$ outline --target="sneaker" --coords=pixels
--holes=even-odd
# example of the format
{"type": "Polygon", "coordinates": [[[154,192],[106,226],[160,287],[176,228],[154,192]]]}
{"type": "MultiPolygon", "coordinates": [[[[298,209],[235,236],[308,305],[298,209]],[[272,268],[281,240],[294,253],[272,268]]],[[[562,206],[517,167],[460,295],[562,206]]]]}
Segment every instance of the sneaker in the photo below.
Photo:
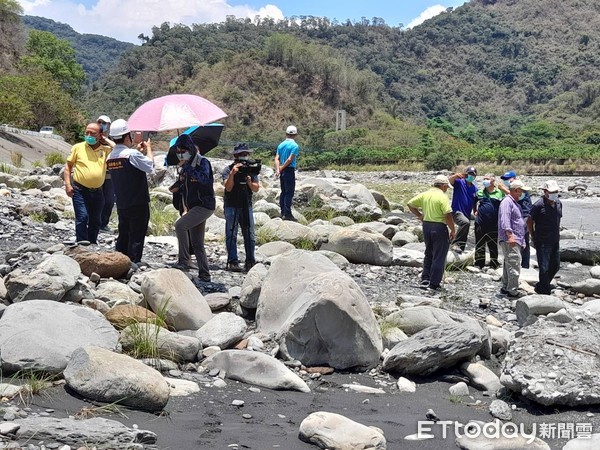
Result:
{"type": "Polygon", "coordinates": [[[179,261],[168,265],[172,268],[184,271],[188,271],[192,269],[192,268],[190,265],[179,261]]]}
{"type": "Polygon", "coordinates": [[[526,295],[526,294],[520,291],[517,291],[513,293],[502,288],[501,287],[500,293],[501,291],[501,294],[509,298],[513,299],[517,299],[522,297],[526,295]]]}
{"type": "Polygon", "coordinates": [[[430,287],[430,283],[429,280],[422,280],[419,287],[422,289],[428,289],[430,287]]]}
{"type": "Polygon", "coordinates": [[[226,270],[233,272],[242,272],[243,270],[242,268],[237,261],[233,261],[235,262],[228,262],[226,266],[226,270]]]}
{"type": "Polygon", "coordinates": [[[100,231],[107,233],[111,233],[113,231],[106,225],[101,227],[100,226],[100,231]]]}

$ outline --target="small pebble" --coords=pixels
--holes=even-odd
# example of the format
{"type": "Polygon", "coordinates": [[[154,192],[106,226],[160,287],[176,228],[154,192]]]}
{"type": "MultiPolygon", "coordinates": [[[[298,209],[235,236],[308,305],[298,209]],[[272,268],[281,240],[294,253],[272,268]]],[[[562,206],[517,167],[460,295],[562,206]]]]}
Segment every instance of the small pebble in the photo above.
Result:
{"type": "Polygon", "coordinates": [[[233,400],[231,404],[233,406],[241,407],[244,406],[245,402],[242,400],[233,400]]]}

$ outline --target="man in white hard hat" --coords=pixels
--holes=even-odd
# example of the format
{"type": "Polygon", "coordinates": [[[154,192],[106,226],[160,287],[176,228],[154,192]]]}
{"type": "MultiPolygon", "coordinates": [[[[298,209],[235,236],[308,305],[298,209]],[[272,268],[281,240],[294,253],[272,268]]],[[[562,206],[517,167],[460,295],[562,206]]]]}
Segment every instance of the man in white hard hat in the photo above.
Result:
{"type": "Polygon", "coordinates": [[[446,194],[450,183],[448,177],[439,174],[434,180],[432,188],[412,198],[408,203],[409,210],[422,222],[424,240],[426,245],[421,282],[421,288],[436,290],[440,289],[444,271],[446,258],[450,243],[455,235],[455,228],[450,201],[446,194]]]}
{"type": "Polygon", "coordinates": [[[133,263],[139,263],[142,257],[144,242],[148,226],[150,214],[149,204],[150,200],[146,174],[151,173],[154,167],[153,156],[150,140],[138,144],[137,148],[130,148],[133,143],[133,137],[125,120],[119,119],[113,122],[110,127],[110,136],[116,144],[108,158],[107,165],[111,175],[116,197],[117,210],[119,223],[116,250],[128,256],[133,263]]]}
{"type": "Polygon", "coordinates": [[[560,237],[560,226],[562,215],[562,204],[559,198],[560,187],[554,180],[549,180],[542,185],[544,195],[532,206],[531,213],[527,221],[529,232],[535,246],[539,269],[539,281],[535,287],[535,293],[551,295],[551,282],[558,271],[560,267],[560,251],[559,247],[560,237]]]}
{"type": "Polygon", "coordinates": [[[280,205],[282,220],[297,221],[292,214],[292,202],[295,190],[295,172],[297,168],[297,159],[299,155],[299,147],[295,140],[298,132],[296,126],[291,125],[286,128],[286,139],[280,143],[277,149],[275,160],[275,168],[276,174],[280,179],[281,192],[280,197],[280,205]]]}
{"type": "MultiPolygon", "coordinates": [[[[115,201],[115,196],[111,178],[108,168],[105,176],[105,180],[102,187],[104,198],[104,206],[101,215],[101,224],[100,231],[107,232],[111,231],[108,226],[112,213],[115,201]]],[[[97,120],[97,123],[101,126],[102,140],[102,144],[114,148],[115,144],[112,140],[108,139],[109,128],[112,120],[106,115],[100,115],[97,120]]]]}
{"type": "Polygon", "coordinates": [[[105,179],[106,169],[106,158],[111,148],[102,144],[102,138],[101,127],[96,123],[89,123],[86,128],[84,141],[73,146],[65,166],[64,175],[65,190],[68,196],[72,198],[75,215],[76,238],[77,242],[87,241],[92,244],[96,244],[101,224],[101,214],[104,203],[102,188],[105,179]]]}

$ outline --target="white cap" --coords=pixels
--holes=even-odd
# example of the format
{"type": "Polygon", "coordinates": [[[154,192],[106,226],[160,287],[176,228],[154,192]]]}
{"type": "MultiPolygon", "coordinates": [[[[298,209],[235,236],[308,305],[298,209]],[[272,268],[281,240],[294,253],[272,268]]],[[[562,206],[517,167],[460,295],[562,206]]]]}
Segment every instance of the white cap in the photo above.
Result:
{"type": "Polygon", "coordinates": [[[552,193],[561,191],[559,186],[555,180],[548,180],[542,185],[542,189],[552,193]]]}
{"type": "Polygon", "coordinates": [[[109,134],[112,137],[119,137],[129,133],[130,131],[127,122],[123,119],[117,119],[116,121],[111,124],[109,134]]]}
{"type": "Polygon", "coordinates": [[[520,180],[515,180],[511,182],[510,181],[509,189],[512,190],[520,188],[521,189],[524,191],[531,191],[531,187],[527,186],[520,180]]]}
{"type": "Polygon", "coordinates": [[[449,180],[447,176],[443,175],[437,175],[434,180],[433,184],[434,186],[439,185],[449,185],[449,180]]]}
{"type": "Polygon", "coordinates": [[[289,126],[288,126],[286,130],[286,134],[292,135],[296,135],[297,133],[297,128],[295,126],[291,125],[289,126]]]}
{"type": "Polygon", "coordinates": [[[102,115],[98,117],[97,122],[100,122],[111,123],[111,119],[106,115],[102,115]]]}

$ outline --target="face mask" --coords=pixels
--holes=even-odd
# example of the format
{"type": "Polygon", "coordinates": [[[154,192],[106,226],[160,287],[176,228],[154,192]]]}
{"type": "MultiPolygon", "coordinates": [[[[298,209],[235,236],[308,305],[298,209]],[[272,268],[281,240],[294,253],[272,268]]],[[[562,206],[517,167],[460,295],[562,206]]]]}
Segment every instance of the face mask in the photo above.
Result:
{"type": "Polygon", "coordinates": [[[189,151],[187,151],[183,153],[177,153],[177,156],[180,161],[182,160],[186,161],[190,160],[192,155],[191,154],[189,151]]]}
{"type": "Polygon", "coordinates": [[[249,156],[241,156],[237,158],[239,161],[248,161],[250,160],[249,156]]]}
{"type": "Polygon", "coordinates": [[[475,176],[471,175],[469,175],[466,177],[466,181],[468,182],[471,182],[471,184],[474,180],[475,182],[475,176]]]}
{"type": "Polygon", "coordinates": [[[489,187],[491,185],[491,181],[489,180],[483,180],[483,182],[482,183],[485,188],[489,187]]]}
{"type": "Polygon", "coordinates": [[[87,134],[84,138],[87,144],[88,144],[91,146],[96,145],[97,143],[97,138],[93,136],[87,136],[87,134]]]}
{"type": "Polygon", "coordinates": [[[508,188],[510,187],[510,181],[508,180],[503,180],[503,184],[508,188]]]}
{"type": "Polygon", "coordinates": [[[549,192],[548,197],[549,200],[554,202],[558,200],[559,196],[559,194],[557,193],[550,193],[549,192]]]}
{"type": "Polygon", "coordinates": [[[525,192],[522,192],[519,197],[519,201],[523,200],[525,197],[526,196],[525,192]]]}
{"type": "Polygon", "coordinates": [[[108,129],[108,124],[104,123],[102,124],[100,124],[102,132],[106,132],[108,129]]]}

